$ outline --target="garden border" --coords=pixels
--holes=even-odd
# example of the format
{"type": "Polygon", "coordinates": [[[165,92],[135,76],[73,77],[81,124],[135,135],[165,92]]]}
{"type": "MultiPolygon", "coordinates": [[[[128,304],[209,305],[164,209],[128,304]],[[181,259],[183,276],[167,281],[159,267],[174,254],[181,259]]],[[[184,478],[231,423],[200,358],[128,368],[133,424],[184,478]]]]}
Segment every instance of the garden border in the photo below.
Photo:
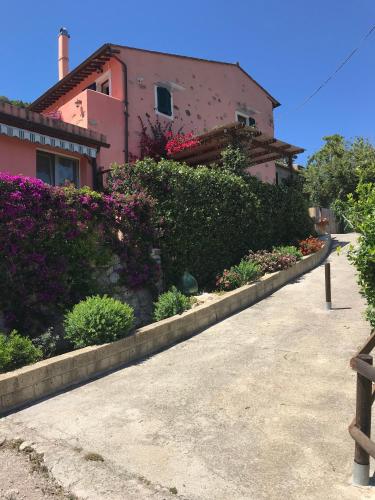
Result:
{"type": "Polygon", "coordinates": [[[256,282],[226,293],[205,304],[199,305],[179,315],[148,325],[137,330],[130,336],[109,344],[87,347],[48,359],[5,374],[0,374],[0,414],[4,414],[81,383],[147,357],[190,337],[233,314],[261,300],[287,283],[317,266],[326,258],[331,246],[331,239],[329,235],[322,249],[314,254],[304,257],[290,268],[263,276],[256,282]]]}

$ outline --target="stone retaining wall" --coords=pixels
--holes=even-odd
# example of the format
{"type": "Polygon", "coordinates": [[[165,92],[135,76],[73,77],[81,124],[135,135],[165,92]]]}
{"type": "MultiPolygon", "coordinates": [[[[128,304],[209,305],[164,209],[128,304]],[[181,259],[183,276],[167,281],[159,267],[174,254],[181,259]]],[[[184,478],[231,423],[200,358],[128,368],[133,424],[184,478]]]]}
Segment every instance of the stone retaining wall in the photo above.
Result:
{"type": "Polygon", "coordinates": [[[58,356],[12,372],[0,375],[0,415],[53,394],[64,389],[89,380],[97,376],[143,358],[185,339],[264,298],[285,284],[315,267],[325,259],[330,249],[330,238],[328,238],[323,249],[312,255],[304,258],[291,268],[264,276],[257,282],[219,296],[214,301],[198,306],[180,315],[140,328],[132,335],[119,341],[98,346],[91,346],[58,356]]]}

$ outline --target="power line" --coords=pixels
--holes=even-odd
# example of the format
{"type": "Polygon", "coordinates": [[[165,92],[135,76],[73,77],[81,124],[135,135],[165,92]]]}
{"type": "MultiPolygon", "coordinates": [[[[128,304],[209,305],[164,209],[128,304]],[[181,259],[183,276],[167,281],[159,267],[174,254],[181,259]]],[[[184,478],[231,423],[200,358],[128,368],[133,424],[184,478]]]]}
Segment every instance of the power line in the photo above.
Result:
{"type": "Polygon", "coordinates": [[[350,54],[346,58],[324,82],[308,97],[295,109],[297,110],[301,109],[305,105],[323,88],[327,85],[329,81],[333,79],[335,75],[339,72],[360,49],[365,42],[371,35],[375,30],[375,26],[374,24],[361,40],[358,46],[352,50],[350,54]]]}

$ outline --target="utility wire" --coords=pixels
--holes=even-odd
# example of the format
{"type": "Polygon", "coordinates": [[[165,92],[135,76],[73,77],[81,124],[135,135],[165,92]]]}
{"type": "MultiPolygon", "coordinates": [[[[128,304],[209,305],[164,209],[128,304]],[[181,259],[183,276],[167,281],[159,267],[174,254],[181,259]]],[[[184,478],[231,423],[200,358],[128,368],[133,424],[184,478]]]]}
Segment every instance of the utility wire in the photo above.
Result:
{"type": "Polygon", "coordinates": [[[354,49],[351,52],[346,58],[324,82],[308,97],[296,108],[296,111],[300,109],[308,103],[321,89],[327,85],[329,81],[333,79],[336,74],[345,66],[354,55],[355,53],[359,51],[362,46],[375,30],[375,26],[374,24],[361,40],[358,46],[354,49]]]}

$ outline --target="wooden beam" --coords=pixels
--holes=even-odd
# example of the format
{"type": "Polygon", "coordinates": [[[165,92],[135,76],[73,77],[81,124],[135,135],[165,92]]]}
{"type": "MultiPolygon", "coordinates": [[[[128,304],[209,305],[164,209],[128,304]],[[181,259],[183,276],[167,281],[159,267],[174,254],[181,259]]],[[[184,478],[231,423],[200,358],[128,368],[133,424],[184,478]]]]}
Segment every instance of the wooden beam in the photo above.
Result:
{"type": "Polygon", "coordinates": [[[373,330],[370,336],[358,351],[357,355],[362,354],[369,354],[375,346],[375,330],[373,330]]]}
{"type": "Polygon", "coordinates": [[[261,157],[254,161],[250,161],[248,166],[252,166],[261,164],[269,161],[273,161],[279,159],[280,157],[280,156],[274,153],[271,156],[267,155],[261,157]]]}
{"type": "Polygon", "coordinates": [[[220,159],[220,154],[221,153],[216,150],[212,150],[214,151],[209,151],[203,154],[195,156],[193,156],[184,160],[184,161],[190,165],[195,165],[199,164],[203,162],[211,162],[216,161],[220,159]]]}

